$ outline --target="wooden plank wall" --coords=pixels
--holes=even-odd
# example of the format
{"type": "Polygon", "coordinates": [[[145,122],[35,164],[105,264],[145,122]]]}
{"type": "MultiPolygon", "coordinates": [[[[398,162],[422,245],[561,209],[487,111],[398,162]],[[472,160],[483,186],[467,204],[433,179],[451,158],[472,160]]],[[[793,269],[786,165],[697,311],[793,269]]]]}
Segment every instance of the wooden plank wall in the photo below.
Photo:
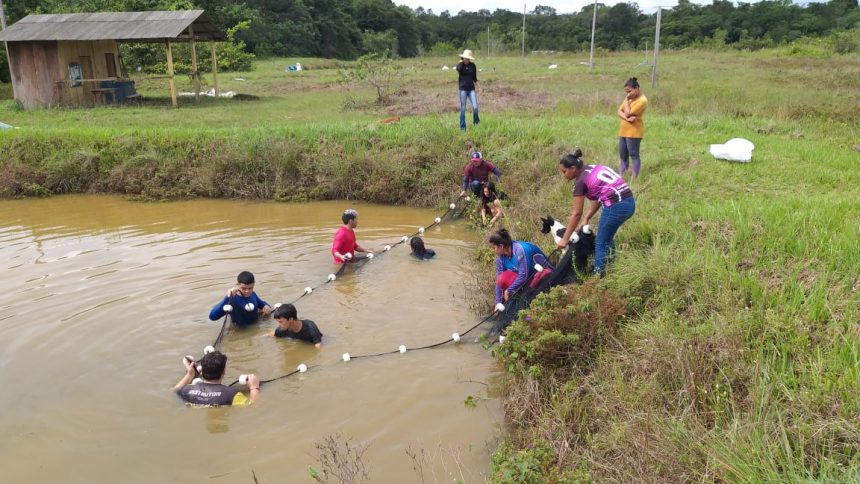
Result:
{"type": "Polygon", "coordinates": [[[120,73],[118,62],[119,55],[117,42],[113,40],[103,40],[101,41],[64,41],[58,42],[58,64],[60,75],[59,80],[63,80],[62,104],[73,106],[90,106],[102,100],[90,91],[99,87],[100,83],[96,81],[84,82],[82,86],[71,87],[69,80],[69,64],[73,62],[81,63],[85,78],[108,79],[108,70],[105,57],[105,53],[112,53],[115,65],[115,72],[120,73]],[[81,57],[89,57],[92,67],[92,71],[88,73],[81,57]]]}
{"type": "Polygon", "coordinates": [[[27,109],[46,107],[58,103],[55,99],[57,95],[55,81],[59,79],[57,42],[53,41],[43,42],[8,42],[10,64],[15,98],[27,109]]]}

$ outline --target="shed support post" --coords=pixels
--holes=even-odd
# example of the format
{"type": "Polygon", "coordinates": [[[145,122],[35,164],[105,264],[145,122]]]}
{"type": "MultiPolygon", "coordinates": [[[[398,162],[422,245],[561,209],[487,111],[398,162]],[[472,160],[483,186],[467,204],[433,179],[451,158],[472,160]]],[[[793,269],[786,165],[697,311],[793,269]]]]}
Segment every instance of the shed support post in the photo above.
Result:
{"type": "Polygon", "coordinates": [[[197,56],[193,25],[189,25],[188,30],[190,38],[190,44],[192,67],[192,83],[194,90],[195,101],[199,101],[199,95],[201,86],[200,83],[200,78],[198,68],[197,56]]]}
{"type": "Polygon", "coordinates": [[[167,72],[169,79],[170,90],[172,106],[177,107],[178,106],[177,97],[177,93],[176,89],[174,68],[173,61],[172,48],[170,40],[166,40],[167,66],[167,72]]]}
{"type": "Polygon", "coordinates": [[[212,70],[212,74],[215,94],[216,98],[220,96],[220,91],[218,82],[217,71],[217,65],[216,48],[214,40],[211,40],[210,43],[211,56],[212,70]]]}

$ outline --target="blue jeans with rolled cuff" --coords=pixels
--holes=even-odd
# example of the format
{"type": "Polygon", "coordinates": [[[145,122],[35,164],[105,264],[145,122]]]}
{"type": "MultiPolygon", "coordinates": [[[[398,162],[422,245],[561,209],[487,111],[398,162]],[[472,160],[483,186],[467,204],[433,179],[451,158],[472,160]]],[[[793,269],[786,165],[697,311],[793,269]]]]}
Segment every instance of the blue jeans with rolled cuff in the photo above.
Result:
{"type": "Polygon", "coordinates": [[[466,91],[462,90],[459,90],[460,110],[460,130],[466,130],[466,100],[468,99],[472,106],[473,118],[473,124],[478,125],[480,120],[478,106],[477,95],[475,90],[466,91]]]}
{"type": "Polygon", "coordinates": [[[630,218],[635,212],[635,198],[631,196],[623,200],[608,207],[604,206],[599,220],[595,243],[594,273],[602,276],[605,272],[607,262],[613,255],[615,250],[614,237],[620,226],[630,218]]]}

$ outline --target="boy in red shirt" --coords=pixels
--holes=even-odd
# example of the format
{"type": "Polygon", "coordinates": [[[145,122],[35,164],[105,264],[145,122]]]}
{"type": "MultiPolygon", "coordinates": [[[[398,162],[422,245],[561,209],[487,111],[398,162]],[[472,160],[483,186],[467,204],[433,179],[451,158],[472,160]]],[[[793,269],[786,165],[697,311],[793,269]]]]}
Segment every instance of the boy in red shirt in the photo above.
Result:
{"type": "Polygon", "coordinates": [[[373,253],[372,251],[364,249],[357,243],[354,230],[357,225],[358,212],[353,209],[346,209],[342,215],[342,220],[344,225],[339,228],[334,237],[331,253],[336,264],[341,264],[355,258],[355,252],[373,253]]]}

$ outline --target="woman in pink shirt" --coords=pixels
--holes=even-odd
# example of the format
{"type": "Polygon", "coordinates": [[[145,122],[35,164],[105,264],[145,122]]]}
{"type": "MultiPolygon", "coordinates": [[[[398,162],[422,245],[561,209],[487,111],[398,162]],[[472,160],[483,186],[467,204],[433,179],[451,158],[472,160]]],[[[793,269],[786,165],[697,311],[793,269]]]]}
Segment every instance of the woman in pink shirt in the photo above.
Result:
{"type": "Polygon", "coordinates": [[[371,253],[373,251],[364,249],[357,243],[354,230],[357,225],[358,212],[353,209],[346,209],[342,215],[342,220],[344,225],[339,228],[334,237],[331,251],[335,264],[342,264],[355,258],[355,252],[371,253]]]}
{"type": "Polygon", "coordinates": [[[598,165],[586,165],[582,159],[582,151],[577,148],[575,152],[564,155],[560,161],[560,171],[568,181],[574,180],[572,212],[565,233],[557,245],[561,248],[566,248],[573,232],[581,229],[602,207],[603,211],[600,217],[595,242],[594,273],[602,276],[605,272],[606,261],[615,253],[614,236],[621,225],[635,213],[635,200],[629,187],[622,177],[609,167],[598,165]],[[583,218],[584,201],[587,197],[591,202],[589,207],[583,218]]]}

